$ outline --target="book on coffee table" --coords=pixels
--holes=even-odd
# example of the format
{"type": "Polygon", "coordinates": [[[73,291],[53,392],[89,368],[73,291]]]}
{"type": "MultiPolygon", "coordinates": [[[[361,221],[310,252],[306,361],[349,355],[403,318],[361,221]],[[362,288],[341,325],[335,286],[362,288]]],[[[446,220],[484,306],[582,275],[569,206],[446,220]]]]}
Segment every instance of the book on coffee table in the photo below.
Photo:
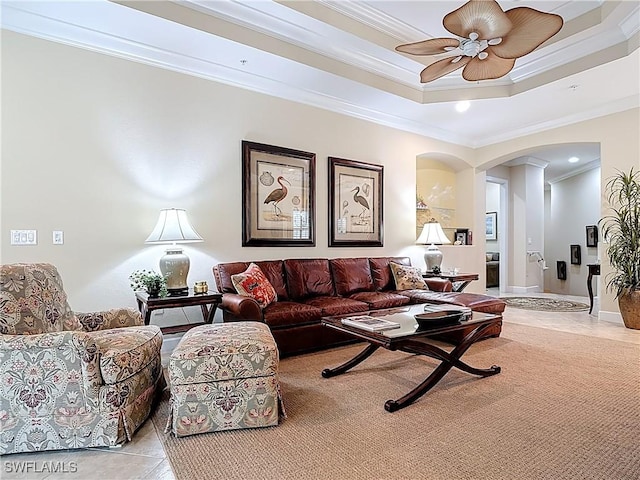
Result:
{"type": "Polygon", "coordinates": [[[400,328],[400,323],[389,321],[384,319],[361,314],[360,316],[355,316],[343,318],[341,321],[342,324],[355,327],[372,332],[400,328]]]}

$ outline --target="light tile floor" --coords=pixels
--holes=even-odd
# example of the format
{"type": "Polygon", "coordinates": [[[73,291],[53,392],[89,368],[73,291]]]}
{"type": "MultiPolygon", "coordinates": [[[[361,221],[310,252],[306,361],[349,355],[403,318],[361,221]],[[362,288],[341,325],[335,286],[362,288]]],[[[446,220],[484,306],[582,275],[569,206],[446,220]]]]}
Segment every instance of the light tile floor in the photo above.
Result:
{"type": "MultiPolygon", "coordinates": [[[[133,441],[121,447],[112,449],[99,449],[20,454],[4,456],[0,462],[0,479],[52,480],[56,479],[79,480],[103,479],[116,480],[142,479],[157,480],[171,480],[175,478],[160,442],[159,437],[151,421],[147,421],[134,437],[133,441]],[[47,467],[56,467],[65,471],[52,474],[44,471],[47,467]],[[17,473],[17,468],[29,469],[29,472],[17,473]]],[[[504,316],[504,323],[514,323],[541,327],[559,331],[610,339],[640,345],[640,331],[627,329],[622,324],[600,321],[597,317],[586,312],[542,312],[522,310],[507,307],[504,316]]],[[[588,303],[588,297],[562,297],[551,294],[536,294],[536,296],[558,297],[588,303]]],[[[489,290],[487,293],[497,296],[498,292],[489,290]]]]}

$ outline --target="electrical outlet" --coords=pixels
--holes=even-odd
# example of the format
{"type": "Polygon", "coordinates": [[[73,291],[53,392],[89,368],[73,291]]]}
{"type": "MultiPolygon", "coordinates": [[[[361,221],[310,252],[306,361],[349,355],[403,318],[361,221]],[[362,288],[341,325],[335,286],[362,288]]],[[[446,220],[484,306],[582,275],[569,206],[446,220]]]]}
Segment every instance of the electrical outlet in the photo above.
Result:
{"type": "Polygon", "coordinates": [[[63,231],[55,231],[55,229],[52,233],[52,240],[54,245],[60,245],[64,244],[64,235],[63,231]]]}
{"type": "Polygon", "coordinates": [[[11,230],[11,245],[37,245],[37,230],[11,230]]]}

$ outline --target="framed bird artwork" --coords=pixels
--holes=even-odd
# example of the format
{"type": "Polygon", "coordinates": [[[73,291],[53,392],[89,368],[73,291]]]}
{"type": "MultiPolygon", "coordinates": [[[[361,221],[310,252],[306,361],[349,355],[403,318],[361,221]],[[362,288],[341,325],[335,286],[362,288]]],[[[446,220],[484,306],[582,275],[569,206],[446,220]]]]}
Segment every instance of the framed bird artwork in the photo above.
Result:
{"type": "Polygon", "coordinates": [[[243,221],[242,246],[315,246],[315,154],[308,152],[247,141],[242,141],[243,171],[243,221]]]}
{"type": "Polygon", "coordinates": [[[329,157],[329,217],[330,221],[329,236],[329,247],[359,246],[383,246],[383,166],[331,157],[329,157]]]}

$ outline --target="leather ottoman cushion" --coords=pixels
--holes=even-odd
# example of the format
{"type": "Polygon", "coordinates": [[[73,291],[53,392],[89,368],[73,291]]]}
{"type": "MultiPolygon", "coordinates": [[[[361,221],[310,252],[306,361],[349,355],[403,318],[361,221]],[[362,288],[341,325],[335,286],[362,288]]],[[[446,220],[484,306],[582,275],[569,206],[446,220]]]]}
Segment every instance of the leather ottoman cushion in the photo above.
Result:
{"type": "Polygon", "coordinates": [[[319,323],[322,315],[321,309],[313,306],[295,302],[287,301],[278,301],[269,305],[263,310],[263,314],[265,323],[274,328],[309,324],[312,323],[319,323]]]}
{"type": "Polygon", "coordinates": [[[418,290],[407,290],[399,293],[409,296],[414,303],[448,303],[453,305],[466,306],[475,311],[487,313],[499,314],[503,313],[507,304],[501,299],[487,295],[461,292],[438,292],[418,290]]]}
{"type": "Polygon", "coordinates": [[[409,297],[388,292],[358,292],[349,296],[349,298],[359,301],[367,303],[370,309],[382,309],[402,306],[407,304],[411,301],[409,297]]]}

